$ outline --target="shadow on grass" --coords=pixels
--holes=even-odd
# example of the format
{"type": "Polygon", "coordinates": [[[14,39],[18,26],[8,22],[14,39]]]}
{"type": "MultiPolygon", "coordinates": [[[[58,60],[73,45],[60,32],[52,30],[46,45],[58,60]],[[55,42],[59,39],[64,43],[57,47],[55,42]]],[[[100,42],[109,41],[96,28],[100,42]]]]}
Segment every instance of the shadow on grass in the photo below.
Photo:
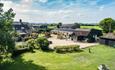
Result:
{"type": "Polygon", "coordinates": [[[20,57],[16,59],[12,62],[10,61],[5,61],[4,63],[0,64],[0,70],[46,70],[46,68],[44,66],[38,65],[31,63],[34,61],[29,60],[31,61],[24,61],[24,59],[23,59],[20,57]]]}
{"type": "Polygon", "coordinates": [[[62,54],[73,53],[80,53],[85,51],[81,49],[80,50],[74,51],[56,51],[56,53],[62,54]]]}

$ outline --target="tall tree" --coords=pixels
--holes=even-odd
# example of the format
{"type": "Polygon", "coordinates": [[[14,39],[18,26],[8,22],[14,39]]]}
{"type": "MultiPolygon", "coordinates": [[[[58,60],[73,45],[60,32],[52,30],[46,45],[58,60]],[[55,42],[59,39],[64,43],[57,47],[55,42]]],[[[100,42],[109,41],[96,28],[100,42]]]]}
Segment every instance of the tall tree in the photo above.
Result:
{"type": "Polygon", "coordinates": [[[4,12],[2,8],[3,6],[2,2],[1,4],[0,2],[0,53],[11,52],[12,52],[12,48],[13,50],[15,46],[15,43],[12,37],[12,34],[11,33],[13,29],[12,28],[13,19],[15,15],[15,13],[14,13],[12,8],[11,7],[8,11],[4,12]]]}
{"type": "Polygon", "coordinates": [[[63,25],[62,24],[60,21],[57,25],[57,28],[61,28],[59,27],[63,25]]]}
{"type": "Polygon", "coordinates": [[[78,23],[74,23],[74,26],[72,26],[73,29],[80,28],[80,24],[78,23]]]}
{"type": "Polygon", "coordinates": [[[99,25],[103,30],[104,32],[108,33],[109,32],[113,32],[115,29],[115,20],[111,18],[106,18],[102,20],[101,20],[99,24],[99,25]]]}

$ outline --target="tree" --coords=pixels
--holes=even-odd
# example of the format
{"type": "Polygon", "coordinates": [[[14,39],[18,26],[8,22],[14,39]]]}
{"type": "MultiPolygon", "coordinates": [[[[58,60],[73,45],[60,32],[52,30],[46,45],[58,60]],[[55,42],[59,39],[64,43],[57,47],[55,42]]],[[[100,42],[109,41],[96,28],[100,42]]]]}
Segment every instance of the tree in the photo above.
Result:
{"type": "Polygon", "coordinates": [[[74,23],[74,26],[72,26],[73,29],[80,28],[80,24],[78,23],[74,23]]]}
{"type": "Polygon", "coordinates": [[[2,8],[3,6],[2,2],[1,4],[0,2],[0,53],[11,52],[12,52],[13,48],[14,50],[15,44],[15,43],[12,37],[12,33],[11,33],[13,29],[12,28],[13,19],[15,15],[15,13],[14,13],[12,8],[11,7],[8,11],[4,12],[2,8]]]}
{"type": "Polygon", "coordinates": [[[108,33],[109,32],[113,32],[115,28],[115,20],[111,18],[107,18],[103,19],[102,21],[100,21],[99,25],[103,30],[104,32],[108,33]]]}
{"type": "Polygon", "coordinates": [[[61,28],[59,27],[63,25],[62,24],[60,21],[57,25],[57,28],[61,28]]]}

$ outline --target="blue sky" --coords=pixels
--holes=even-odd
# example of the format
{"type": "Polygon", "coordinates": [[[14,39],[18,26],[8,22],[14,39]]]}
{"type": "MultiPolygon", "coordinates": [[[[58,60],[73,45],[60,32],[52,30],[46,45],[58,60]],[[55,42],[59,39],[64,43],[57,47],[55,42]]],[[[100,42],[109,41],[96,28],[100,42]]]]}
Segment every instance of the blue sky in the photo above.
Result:
{"type": "Polygon", "coordinates": [[[20,20],[18,19],[23,19],[23,21],[33,22],[38,23],[47,23],[45,22],[50,23],[56,22],[59,23],[57,22],[70,23],[78,22],[89,23],[97,23],[104,18],[110,17],[114,19],[115,19],[115,0],[0,0],[1,2],[5,4],[4,9],[6,10],[10,8],[13,8],[15,13],[16,13],[15,21],[20,20]]]}

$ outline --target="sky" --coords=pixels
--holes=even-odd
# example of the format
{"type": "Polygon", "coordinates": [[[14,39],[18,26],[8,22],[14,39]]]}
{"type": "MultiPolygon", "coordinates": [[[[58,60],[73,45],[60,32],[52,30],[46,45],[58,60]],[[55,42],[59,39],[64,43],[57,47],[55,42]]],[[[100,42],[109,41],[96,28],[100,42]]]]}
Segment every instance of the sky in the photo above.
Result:
{"type": "Polygon", "coordinates": [[[97,23],[101,20],[105,18],[111,17],[111,18],[115,19],[115,0],[0,0],[0,2],[4,3],[4,9],[6,12],[9,8],[13,8],[13,9],[16,14],[15,18],[14,19],[15,21],[19,21],[17,20],[22,19],[23,21],[35,23],[56,23],[61,22],[66,24],[67,23],[73,23],[77,22],[84,23],[97,23]]]}

